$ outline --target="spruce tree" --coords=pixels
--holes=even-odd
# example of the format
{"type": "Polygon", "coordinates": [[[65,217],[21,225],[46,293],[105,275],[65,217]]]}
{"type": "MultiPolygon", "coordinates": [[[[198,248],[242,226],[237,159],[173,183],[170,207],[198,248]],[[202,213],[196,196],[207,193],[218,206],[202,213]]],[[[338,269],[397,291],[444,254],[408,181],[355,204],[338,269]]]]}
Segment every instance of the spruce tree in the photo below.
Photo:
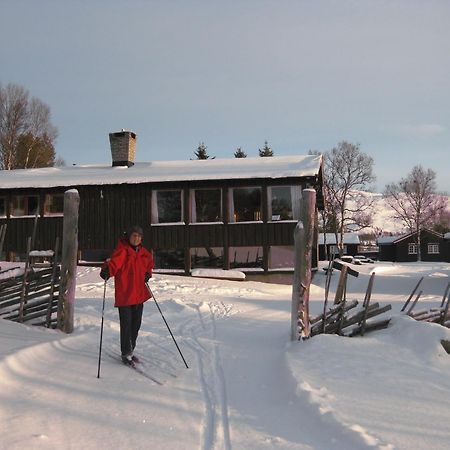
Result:
{"type": "Polygon", "coordinates": [[[237,158],[246,158],[247,156],[247,154],[240,148],[242,147],[238,147],[235,153],[234,152],[234,157],[237,158]]]}
{"type": "Polygon", "coordinates": [[[262,157],[272,157],[273,155],[273,151],[268,145],[267,139],[263,148],[264,149],[259,149],[259,156],[262,157]]]}
{"type": "MultiPolygon", "coordinates": [[[[203,143],[205,142],[200,142],[198,147],[196,151],[194,153],[197,159],[202,160],[209,159],[210,157],[207,153],[207,146],[203,143]]],[[[214,159],[214,158],[215,157],[211,158],[214,159]]]]}

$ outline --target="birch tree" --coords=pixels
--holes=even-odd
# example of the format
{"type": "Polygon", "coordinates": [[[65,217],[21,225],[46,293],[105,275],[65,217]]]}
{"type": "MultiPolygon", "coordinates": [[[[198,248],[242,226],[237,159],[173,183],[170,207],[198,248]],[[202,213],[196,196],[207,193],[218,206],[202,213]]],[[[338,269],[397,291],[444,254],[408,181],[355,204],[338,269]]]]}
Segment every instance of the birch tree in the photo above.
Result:
{"type": "Polygon", "coordinates": [[[29,92],[24,87],[9,83],[5,88],[0,87],[0,169],[10,170],[20,168],[28,168],[53,166],[55,157],[54,143],[57,136],[57,128],[51,124],[51,115],[49,106],[36,97],[30,98],[29,92]]]}
{"type": "Polygon", "coordinates": [[[393,217],[401,221],[412,233],[415,232],[417,236],[417,260],[421,262],[421,232],[424,227],[430,226],[433,222],[446,208],[448,204],[448,197],[436,193],[436,173],[430,169],[425,169],[420,165],[416,165],[408,175],[403,178],[397,183],[391,183],[386,185],[383,196],[387,204],[393,211],[393,217]]]}
{"type": "Polygon", "coordinates": [[[356,231],[369,227],[372,221],[372,213],[373,197],[368,193],[371,183],[375,181],[375,177],[373,173],[373,158],[361,152],[359,144],[353,144],[346,141],[342,141],[330,151],[324,154],[324,190],[326,198],[326,204],[328,223],[333,225],[340,256],[342,256],[344,250],[343,239],[344,233],[349,230],[356,231]]]}

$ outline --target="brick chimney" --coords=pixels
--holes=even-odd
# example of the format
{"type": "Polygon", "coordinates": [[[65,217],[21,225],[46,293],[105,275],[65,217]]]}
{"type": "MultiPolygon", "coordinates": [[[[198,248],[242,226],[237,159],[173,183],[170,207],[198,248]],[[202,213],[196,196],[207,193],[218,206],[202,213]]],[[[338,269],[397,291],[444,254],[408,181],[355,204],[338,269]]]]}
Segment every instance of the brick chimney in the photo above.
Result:
{"type": "Polygon", "coordinates": [[[136,134],[131,131],[127,131],[122,129],[122,131],[118,132],[110,133],[109,136],[111,150],[112,160],[112,166],[130,166],[134,165],[135,156],[136,140],[136,134]]]}

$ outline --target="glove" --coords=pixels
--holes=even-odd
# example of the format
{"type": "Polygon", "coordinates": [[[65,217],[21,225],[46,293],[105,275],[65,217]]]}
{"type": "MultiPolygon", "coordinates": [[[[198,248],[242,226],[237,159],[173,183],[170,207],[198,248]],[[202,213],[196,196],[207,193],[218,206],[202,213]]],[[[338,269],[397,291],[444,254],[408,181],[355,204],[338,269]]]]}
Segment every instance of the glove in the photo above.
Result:
{"type": "Polygon", "coordinates": [[[103,280],[107,281],[110,278],[109,269],[108,267],[103,267],[100,272],[100,276],[103,280]]]}
{"type": "Polygon", "coordinates": [[[145,283],[147,283],[151,277],[151,274],[148,272],[146,272],[145,275],[144,280],[145,278],[145,283]]]}

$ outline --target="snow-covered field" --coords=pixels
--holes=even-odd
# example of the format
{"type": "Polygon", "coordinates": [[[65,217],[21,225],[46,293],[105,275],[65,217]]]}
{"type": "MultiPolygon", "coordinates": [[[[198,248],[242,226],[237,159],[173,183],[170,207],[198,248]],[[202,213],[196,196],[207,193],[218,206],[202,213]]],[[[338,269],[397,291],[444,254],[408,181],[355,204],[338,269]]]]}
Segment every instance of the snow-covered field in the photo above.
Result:
{"type": "MultiPolygon", "coordinates": [[[[77,292],[75,330],[72,335],[0,321],[0,449],[241,449],[245,450],[262,449],[450,449],[450,358],[439,341],[450,340],[450,330],[438,325],[420,323],[401,315],[399,310],[420,276],[424,276],[422,307],[438,306],[449,279],[450,264],[401,264],[379,263],[357,267],[365,272],[358,278],[349,278],[348,298],[362,299],[371,270],[377,272],[372,300],[393,304],[391,327],[354,339],[322,334],[304,342],[289,343],[291,287],[283,285],[156,275],[151,284],[156,297],[190,367],[186,369],[153,302],[146,303],[137,352],[143,359],[143,369],[153,380],[118,363],[119,326],[117,312],[112,306],[113,282],[108,283],[100,380],[97,375],[103,284],[95,268],[79,268],[77,292]]],[[[318,313],[322,307],[324,274],[317,273],[312,290],[312,313],[318,313]]],[[[332,283],[333,292],[339,277],[335,274],[332,283]]]]}

